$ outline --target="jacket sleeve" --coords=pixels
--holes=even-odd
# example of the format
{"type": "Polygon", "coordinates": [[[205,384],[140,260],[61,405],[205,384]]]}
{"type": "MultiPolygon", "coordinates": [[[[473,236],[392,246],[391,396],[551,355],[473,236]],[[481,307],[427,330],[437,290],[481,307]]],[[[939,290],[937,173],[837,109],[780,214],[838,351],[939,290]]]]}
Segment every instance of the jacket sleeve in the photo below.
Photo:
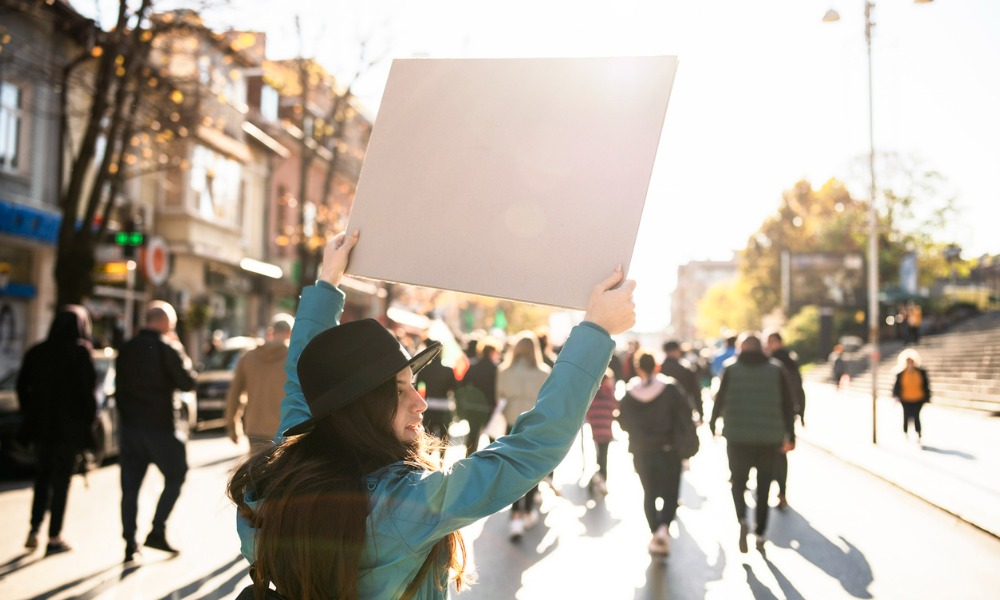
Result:
{"type": "Polygon", "coordinates": [[[324,281],[318,281],[316,285],[307,287],[303,290],[289,345],[289,350],[285,365],[286,379],[280,413],[280,423],[274,441],[279,444],[284,438],[282,432],[312,417],[301,389],[297,371],[298,360],[305,346],[318,334],[339,324],[346,297],[342,291],[324,281]]]}
{"type": "Polygon", "coordinates": [[[796,413],[792,380],[787,370],[780,365],[776,365],[780,379],[781,403],[783,423],[790,442],[795,443],[794,418],[796,413]]]}
{"type": "Polygon", "coordinates": [[[896,400],[900,400],[901,388],[901,377],[902,373],[900,372],[896,374],[896,375],[892,391],[892,395],[896,400]]]}
{"type": "Polygon", "coordinates": [[[183,391],[190,391],[194,389],[196,384],[196,374],[190,368],[191,361],[187,356],[183,348],[179,343],[171,344],[164,343],[170,351],[163,353],[168,375],[174,387],[183,391]]]}
{"type": "Polygon", "coordinates": [[[931,398],[931,392],[928,374],[926,370],[922,369],[921,370],[923,384],[924,398],[924,402],[930,402],[931,398]]]}
{"type": "Polygon", "coordinates": [[[526,493],[561,462],[571,447],[605,371],[614,345],[607,333],[587,323],[575,328],[539,393],[535,406],[516,420],[510,433],[484,449],[456,462],[451,469],[436,472],[410,471],[399,477],[381,477],[377,485],[384,488],[372,494],[375,501],[372,514],[383,514],[387,518],[385,527],[393,527],[394,537],[414,551],[425,551],[445,535],[498,511],[526,493]]]}
{"type": "Polygon", "coordinates": [[[714,435],[716,427],[716,422],[718,418],[722,417],[725,409],[726,395],[728,391],[728,379],[724,370],[720,377],[720,385],[715,397],[712,414],[709,423],[710,430],[714,435]]]}

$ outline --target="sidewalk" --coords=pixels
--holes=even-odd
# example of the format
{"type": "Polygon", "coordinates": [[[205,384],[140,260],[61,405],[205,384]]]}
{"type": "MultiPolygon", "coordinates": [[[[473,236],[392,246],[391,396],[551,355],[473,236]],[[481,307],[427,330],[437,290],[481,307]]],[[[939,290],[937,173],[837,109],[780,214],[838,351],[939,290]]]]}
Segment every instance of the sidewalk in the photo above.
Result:
{"type": "MultiPolygon", "coordinates": [[[[877,444],[872,443],[872,397],[852,390],[838,390],[831,385],[806,381],[806,427],[800,428],[797,438],[883,479],[995,537],[1000,538],[1000,477],[1000,418],[927,404],[922,411],[923,447],[902,435],[902,408],[891,398],[879,398],[877,405],[877,444]]],[[[853,501],[864,502],[864,498],[853,497],[853,501]]]]}

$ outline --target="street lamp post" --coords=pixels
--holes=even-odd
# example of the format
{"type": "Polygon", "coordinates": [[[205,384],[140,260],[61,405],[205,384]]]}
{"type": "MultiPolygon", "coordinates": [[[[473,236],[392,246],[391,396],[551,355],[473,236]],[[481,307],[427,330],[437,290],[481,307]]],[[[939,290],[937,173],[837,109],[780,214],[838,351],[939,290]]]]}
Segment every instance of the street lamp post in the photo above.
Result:
{"type": "MultiPolygon", "coordinates": [[[[877,445],[877,426],[878,371],[881,358],[879,334],[881,317],[878,298],[879,286],[879,245],[878,238],[879,232],[876,196],[875,150],[874,145],[874,105],[873,82],[872,39],[874,24],[872,17],[875,6],[874,0],[865,0],[865,37],[867,54],[868,82],[869,150],[868,154],[869,172],[868,241],[868,315],[869,329],[872,410],[872,443],[877,445]]],[[[824,22],[839,22],[839,14],[831,8],[823,17],[824,22]]],[[[934,0],[914,0],[915,3],[928,3],[934,0]]]]}

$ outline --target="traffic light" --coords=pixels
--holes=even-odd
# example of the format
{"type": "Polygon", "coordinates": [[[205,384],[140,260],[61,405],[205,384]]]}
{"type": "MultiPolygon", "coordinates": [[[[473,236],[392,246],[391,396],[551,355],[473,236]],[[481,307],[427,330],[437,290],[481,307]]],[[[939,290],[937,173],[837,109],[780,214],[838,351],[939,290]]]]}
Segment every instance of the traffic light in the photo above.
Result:
{"type": "Polygon", "coordinates": [[[125,257],[130,259],[135,257],[135,249],[144,245],[145,241],[145,237],[139,223],[134,219],[131,218],[126,221],[125,226],[122,230],[114,234],[114,244],[123,248],[123,253],[125,257]]]}

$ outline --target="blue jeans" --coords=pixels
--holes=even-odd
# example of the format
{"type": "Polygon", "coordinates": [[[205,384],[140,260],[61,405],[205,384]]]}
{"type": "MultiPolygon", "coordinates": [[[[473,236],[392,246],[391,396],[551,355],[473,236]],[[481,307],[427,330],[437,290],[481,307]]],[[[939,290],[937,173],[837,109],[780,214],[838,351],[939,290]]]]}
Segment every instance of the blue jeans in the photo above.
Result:
{"type": "Polygon", "coordinates": [[[183,442],[177,438],[172,430],[159,430],[122,426],[120,433],[120,462],[122,497],[121,506],[123,537],[127,544],[134,546],[137,527],[138,497],[141,485],[150,464],[154,464],[160,471],[165,479],[164,486],[157,505],[151,529],[157,532],[165,532],[166,522],[179,496],[187,471],[186,448],[183,442]]]}

